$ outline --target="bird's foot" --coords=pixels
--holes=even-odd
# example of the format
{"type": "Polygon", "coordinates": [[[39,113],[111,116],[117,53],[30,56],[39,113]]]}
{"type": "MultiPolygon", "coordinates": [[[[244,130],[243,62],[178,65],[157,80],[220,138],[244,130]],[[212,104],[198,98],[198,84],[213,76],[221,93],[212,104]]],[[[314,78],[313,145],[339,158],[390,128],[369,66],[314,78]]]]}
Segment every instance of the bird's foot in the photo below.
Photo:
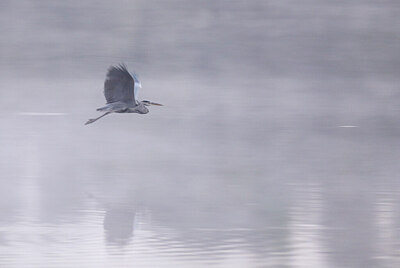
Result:
{"type": "Polygon", "coordinates": [[[84,124],[86,125],[90,124],[96,121],[96,119],[90,119],[84,124]]]}

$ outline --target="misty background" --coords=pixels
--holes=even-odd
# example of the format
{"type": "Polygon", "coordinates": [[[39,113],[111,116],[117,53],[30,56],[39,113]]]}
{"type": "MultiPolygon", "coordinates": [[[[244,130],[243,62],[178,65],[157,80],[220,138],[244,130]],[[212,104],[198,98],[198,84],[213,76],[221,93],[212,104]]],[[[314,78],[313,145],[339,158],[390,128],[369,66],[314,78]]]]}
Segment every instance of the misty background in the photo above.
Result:
{"type": "Polygon", "coordinates": [[[0,104],[2,108],[0,115],[0,267],[205,267],[396,267],[400,264],[399,217],[400,185],[398,181],[400,149],[399,138],[400,70],[400,3],[396,1],[353,0],[349,1],[294,0],[248,1],[195,1],[171,0],[99,1],[1,0],[0,5],[0,104]],[[124,61],[130,71],[138,73],[143,86],[138,98],[163,103],[164,107],[151,107],[148,115],[112,114],[89,126],[83,126],[87,119],[98,115],[95,109],[104,105],[103,85],[107,67],[124,61]]]}

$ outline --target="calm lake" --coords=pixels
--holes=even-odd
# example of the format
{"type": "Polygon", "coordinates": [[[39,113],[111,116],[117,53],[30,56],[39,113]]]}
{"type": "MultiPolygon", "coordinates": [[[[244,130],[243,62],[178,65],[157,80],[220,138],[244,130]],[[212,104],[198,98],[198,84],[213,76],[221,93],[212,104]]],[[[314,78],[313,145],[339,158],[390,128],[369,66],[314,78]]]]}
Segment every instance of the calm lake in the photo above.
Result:
{"type": "Polygon", "coordinates": [[[400,2],[363,0],[340,1],[312,0],[195,1],[169,0],[102,1],[2,0],[0,4],[0,180],[0,267],[377,267],[400,267],[400,146],[400,2]],[[112,114],[91,125],[84,125],[87,119],[100,115],[95,109],[104,105],[103,86],[107,67],[122,62],[139,75],[143,87],[138,97],[165,105],[150,107],[149,114],[112,114]]]}

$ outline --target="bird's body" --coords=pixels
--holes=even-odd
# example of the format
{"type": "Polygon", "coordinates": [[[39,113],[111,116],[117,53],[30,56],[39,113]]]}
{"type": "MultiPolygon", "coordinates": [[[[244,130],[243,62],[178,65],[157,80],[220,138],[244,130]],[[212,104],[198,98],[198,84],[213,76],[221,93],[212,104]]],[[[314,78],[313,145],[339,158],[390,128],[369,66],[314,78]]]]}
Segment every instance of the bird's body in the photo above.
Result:
{"type": "Polygon", "coordinates": [[[109,112],[122,113],[132,113],[147,114],[149,111],[145,105],[141,102],[139,102],[136,104],[130,104],[118,101],[118,102],[109,103],[105,106],[97,109],[97,111],[109,112]]]}
{"type": "Polygon", "coordinates": [[[161,104],[155,103],[148,101],[137,101],[138,88],[141,88],[141,84],[135,74],[131,75],[128,71],[125,65],[122,64],[116,67],[112,65],[108,70],[106,79],[104,85],[104,95],[107,102],[105,106],[97,109],[97,111],[106,112],[99,117],[94,119],[89,119],[85,124],[89,124],[94,122],[106,115],[112,113],[130,113],[147,114],[149,111],[146,106],[155,105],[161,106],[161,104]]]}

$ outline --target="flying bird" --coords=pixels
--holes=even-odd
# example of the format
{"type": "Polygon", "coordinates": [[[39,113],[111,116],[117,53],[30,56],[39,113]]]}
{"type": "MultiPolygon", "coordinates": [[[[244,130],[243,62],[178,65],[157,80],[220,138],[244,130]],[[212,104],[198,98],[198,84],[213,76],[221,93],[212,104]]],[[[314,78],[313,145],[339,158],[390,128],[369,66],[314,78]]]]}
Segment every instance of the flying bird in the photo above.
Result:
{"type": "Polygon", "coordinates": [[[141,83],[134,73],[129,73],[125,64],[119,64],[121,65],[109,67],[104,84],[104,95],[107,102],[105,106],[97,109],[97,110],[105,113],[96,118],[88,120],[84,125],[90,124],[111,113],[130,113],[147,114],[149,111],[146,106],[154,105],[161,106],[161,104],[152,102],[146,100],[138,101],[138,89],[142,88],[141,83]]]}

